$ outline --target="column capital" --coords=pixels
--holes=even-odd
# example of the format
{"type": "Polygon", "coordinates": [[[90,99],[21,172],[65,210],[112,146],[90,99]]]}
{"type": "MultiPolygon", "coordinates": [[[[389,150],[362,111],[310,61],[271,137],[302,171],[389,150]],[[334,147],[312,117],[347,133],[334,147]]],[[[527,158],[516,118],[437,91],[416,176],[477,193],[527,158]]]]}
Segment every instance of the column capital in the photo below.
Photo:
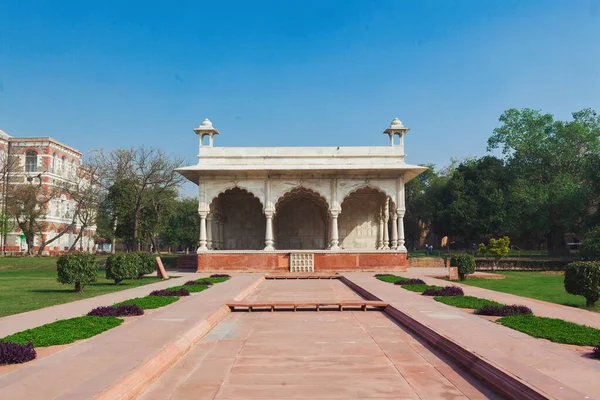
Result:
{"type": "Polygon", "coordinates": [[[205,219],[206,219],[209,213],[207,212],[209,211],[203,210],[198,210],[198,215],[199,213],[200,218],[205,219]]]}
{"type": "Polygon", "coordinates": [[[275,214],[275,210],[272,208],[266,208],[264,211],[265,216],[269,218],[272,218],[275,214]]]}

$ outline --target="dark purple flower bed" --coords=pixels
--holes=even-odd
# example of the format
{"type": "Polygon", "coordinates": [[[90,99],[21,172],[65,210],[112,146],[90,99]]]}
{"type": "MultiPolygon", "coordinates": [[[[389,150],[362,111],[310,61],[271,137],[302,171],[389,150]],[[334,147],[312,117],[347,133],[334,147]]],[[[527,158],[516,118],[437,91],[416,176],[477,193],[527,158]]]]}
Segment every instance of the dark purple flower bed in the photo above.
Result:
{"type": "Polygon", "coordinates": [[[446,286],[446,287],[439,289],[434,288],[426,289],[422,294],[426,296],[463,296],[464,294],[462,288],[455,286],[446,286]]]}
{"type": "Polygon", "coordinates": [[[600,359],[600,344],[599,344],[595,347],[594,348],[592,353],[592,357],[599,359],[600,359]]]}
{"type": "Polygon", "coordinates": [[[426,284],[423,280],[419,279],[410,279],[406,280],[400,280],[395,282],[394,284],[397,285],[409,285],[422,284],[426,284]]]}
{"type": "Polygon", "coordinates": [[[476,309],[474,313],[478,315],[495,316],[503,316],[526,315],[532,315],[533,313],[531,309],[525,306],[513,305],[499,305],[501,306],[493,305],[489,305],[476,309]]]}
{"type": "Polygon", "coordinates": [[[184,285],[202,285],[209,286],[213,285],[213,283],[207,280],[199,280],[197,281],[193,280],[185,283],[184,285]]]}
{"type": "Polygon", "coordinates": [[[231,276],[227,274],[214,274],[209,277],[211,278],[230,278],[231,276]]]}
{"type": "Polygon", "coordinates": [[[17,344],[9,342],[4,343],[0,343],[0,365],[5,364],[15,364],[27,362],[32,360],[36,358],[36,352],[31,341],[27,344],[17,344]]]}
{"type": "Polygon", "coordinates": [[[374,277],[392,276],[393,276],[392,274],[380,273],[376,274],[375,273],[374,277]]]}
{"type": "Polygon", "coordinates": [[[136,305],[121,305],[117,307],[110,306],[104,307],[97,307],[90,311],[87,315],[90,316],[97,316],[101,317],[112,316],[117,317],[132,316],[136,316],[143,315],[144,313],[143,309],[142,309],[136,305]]]}
{"type": "Polygon", "coordinates": [[[186,289],[184,288],[180,288],[182,289],[172,290],[156,290],[150,293],[150,296],[189,296],[190,292],[186,289]]]}

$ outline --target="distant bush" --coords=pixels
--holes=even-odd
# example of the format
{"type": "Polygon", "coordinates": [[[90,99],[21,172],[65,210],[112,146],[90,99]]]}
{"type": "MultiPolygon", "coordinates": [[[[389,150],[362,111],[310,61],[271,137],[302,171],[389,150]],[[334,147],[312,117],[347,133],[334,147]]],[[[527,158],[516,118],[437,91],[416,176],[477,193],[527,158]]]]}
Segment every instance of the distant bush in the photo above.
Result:
{"type": "Polygon", "coordinates": [[[209,277],[211,278],[230,278],[231,276],[227,274],[214,274],[209,277]]]}
{"type": "Polygon", "coordinates": [[[565,290],[571,294],[584,296],[586,299],[586,307],[593,307],[595,303],[600,297],[600,262],[584,262],[580,261],[569,263],[565,272],[564,283],[565,290]]]}
{"type": "Polygon", "coordinates": [[[179,288],[175,290],[167,290],[169,289],[161,290],[156,290],[150,293],[150,296],[189,296],[191,292],[187,289],[183,288],[179,288]]]}
{"type": "Polygon", "coordinates": [[[510,305],[486,305],[475,310],[474,313],[478,315],[494,316],[498,316],[502,317],[504,316],[521,315],[529,315],[533,314],[532,310],[526,306],[510,305]]]}
{"type": "Polygon", "coordinates": [[[135,279],[139,277],[139,268],[141,261],[138,255],[134,253],[123,253],[119,254],[114,254],[108,257],[106,263],[106,278],[113,280],[117,284],[126,279],[135,279]]]}
{"type": "Polygon", "coordinates": [[[425,290],[422,294],[426,296],[463,296],[464,294],[462,288],[455,286],[447,286],[440,289],[434,288],[430,288],[425,290]]]}
{"type": "Polygon", "coordinates": [[[37,354],[32,343],[30,342],[27,344],[18,344],[10,342],[6,342],[4,343],[0,343],[0,365],[7,364],[17,364],[26,362],[35,359],[37,354]]]}
{"type": "Polygon", "coordinates": [[[450,265],[452,267],[457,267],[459,279],[462,281],[466,280],[467,275],[474,273],[475,269],[475,263],[474,258],[470,255],[466,253],[456,253],[451,256],[450,265]]]}
{"type": "Polygon", "coordinates": [[[410,279],[406,280],[400,280],[395,282],[394,284],[403,286],[406,285],[413,285],[418,284],[422,285],[426,284],[423,280],[419,279],[410,279]]]}
{"type": "Polygon", "coordinates": [[[581,245],[580,254],[587,257],[591,259],[600,259],[600,226],[598,226],[593,229],[587,232],[585,235],[581,245]]]}
{"type": "Polygon", "coordinates": [[[138,270],[138,278],[140,278],[147,274],[151,274],[155,272],[157,266],[156,257],[154,254],[147,252],[139,252],[135,253],[139,259],[138,270]]]}
{"type": "Polygon", "coordinates": [[[86,284],[91,282],[95,282],[97,278],[97,269],[95,257],[92,253],[73,253],[60,256],[57,261],[57,281],[64,284],[75,284],[74,288],[76,292],[81,292],[86,284]]]}
{"type": "Polygon", "coordinates": [[[118,305],[120,306],[97,307],[90,311],[87,315],[90,316],[98,316],[102,317],[109,316],[117,317],[132,316],[136,316],[143,315],[144,313],[143,309],[136,305],[118,305]]]}

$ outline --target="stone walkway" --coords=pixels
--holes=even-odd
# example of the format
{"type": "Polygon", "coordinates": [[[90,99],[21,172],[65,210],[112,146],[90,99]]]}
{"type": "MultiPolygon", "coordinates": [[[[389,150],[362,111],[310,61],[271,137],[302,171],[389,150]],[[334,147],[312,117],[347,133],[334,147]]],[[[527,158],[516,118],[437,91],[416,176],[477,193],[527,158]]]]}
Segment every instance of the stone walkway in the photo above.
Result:
{"type": "Polygon", "coordinates": [[[86,340],[81,341],[69,346],[58,352],[25,365],[13,371],[0,375],[0,399],[27,399],[31,400],[44,399],[88,399],[120,381],[129,373],[197,324],[245,289],[262,279],[260,274],[245,274],[236,276],[205,291],[185,297],[170,305],[133,319],[118,327],[86,340]]]}
{"type": "MultiPolygon", "coordinates": [[[[532,337],[520,332],[499,325],[453,307],[437,302],[430,298],[375,279],[372,273],[349,273],[344,275],[350,280],[381,299],[387,302],[416,321],[432,329],[465,348],[518,377],[546,393],[552,398],[569,399],[597,398],[600,391],[600,362],[587,358],[567,347],[532,337]]],[[[403,274],[403,276],[419,276],[413,272],[403,274]]],[[[434,283],[436,279],[426,279],[427,282],[434,283]]]]}
{"type": "Polygon", "coordinates": [[[181,285],[189,280],[207,276],[206,274],[198,274],[186,272],[177,272],[172,274],[180,277],[177,278],[111,293],[76,301],[53,306],[0,318],[0,338],[4,337],[11,334],[59,320],[81,316],[86,314],[95,307],[111,305],[129,299],[139,297],[144,297],[154,290],[162,289],[173,286],[181,285]]]}
{"type": "MultiPolygon", "coordinates": [[[[391,399],[437,399],[460,398],[483,399],[496,397],[458,367],[431,350],[380,312],[344,311],[300,312],[236,312],[229,315],[210,333],[148,388],[139,398],[144,400],[181,399],[362,399],[368,398],[391,399]]],[[[308,300],[352,300],[360,297],[338,280],[267,280],[247,299],[255,301],[308,300]]]]}
{"type": "Polygon", "coordinates": [[[478,297],[496,301],[505,304],[513,304],[524,305],[532,309],[535,315],[553,318],[557,318],[584,325],[586,325],[600,329],[600,313],[593,312],[578,308],[566,306],[535,299],[520,296],[462,284],[457,281],[449,282],[445,280],[427,277],[434,275],[438,276],[447,274],[447,269],[443,268],[410,268],[407,272],[399,273],[400,275],[412,278],[421,278],[428,284],[441,286],[454,285],[462,287],[466,295],[478,297]]]}

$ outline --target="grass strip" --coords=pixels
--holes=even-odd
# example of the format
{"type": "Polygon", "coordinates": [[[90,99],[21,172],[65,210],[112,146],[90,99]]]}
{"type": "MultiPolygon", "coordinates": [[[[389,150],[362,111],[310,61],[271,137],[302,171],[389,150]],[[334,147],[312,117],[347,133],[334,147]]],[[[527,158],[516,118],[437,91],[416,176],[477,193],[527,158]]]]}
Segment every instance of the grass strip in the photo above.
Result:
{"type": "Polygon", "coordinates": [[[382,281],[390,283],[394,283],[401,280],[409,280],[409,278],[407,278],[400,276],[390,275],[387,275],[383,276],[379,276],[376,278],[382,281]]]}
{"type": "Polygon", "coordinates": [[[404,289],[415,292],[423,292],[427,289],[442,289],[442,287],[440,286],[431,285],[423,284],[415,284],[411,285],[402,285],[401,287],[404,289]]]}
{"type": "Polygon", "coordinates": [[[112,328],[119,326],[124,320],[114,317],[82,316],[58,321],[20,332],[10,335],[0,340],[3,342],[10,342],[18,344],[27,344],[30,340],[35,347],[44,347],[71,343],[83,339],[89,338],[112,328]]]}
{"type": "Polygon", "coordinates": [[[475,297],[471,296],[437,296],[433,299],[444,304],[460,308],[476,309],[480,308],[484,306],[501,306],[502,304],[497,302],[485,299],[475,297]]]}
{"type": "Polygon", "coordinates": [[[177,286],[171,287],[164,289],[167,291],[174,291],[182,289],[186,289],[191,293],[200,292],[205,290],[209,288],[209,286],[205,285],[180,285],[182,286],[177,286]]]}
{"type": "Polygon", "coordinates": [[[176,296],[146,296],[146,297],[130,299],[119,303],[114,304],[115,307],[122,305],[136,305],[143,309],[154,309],[162,307],[168,305],[177,301],[180,298],[176,296]]]}
{"type": "Polygon", "coordinates": [[[225,277],[217,278],[212,278],[208,277],[210,278],[201,278],[196,280],[197,282],[200,281],[208,281],[214,284],[224,282],[230,279],[230,278],[225,277]]]}
{"type": "Polygon", "coordinates": [[[503,325],[537,338],[543,338],[558,343],[585,346],[597,346],[600,342],[600,329],[596,329],[591,327],[577,324],[559,319],[534,316],[532,315],[522,315],[518,316],[507,316],[496,320],[503,325]]]}

